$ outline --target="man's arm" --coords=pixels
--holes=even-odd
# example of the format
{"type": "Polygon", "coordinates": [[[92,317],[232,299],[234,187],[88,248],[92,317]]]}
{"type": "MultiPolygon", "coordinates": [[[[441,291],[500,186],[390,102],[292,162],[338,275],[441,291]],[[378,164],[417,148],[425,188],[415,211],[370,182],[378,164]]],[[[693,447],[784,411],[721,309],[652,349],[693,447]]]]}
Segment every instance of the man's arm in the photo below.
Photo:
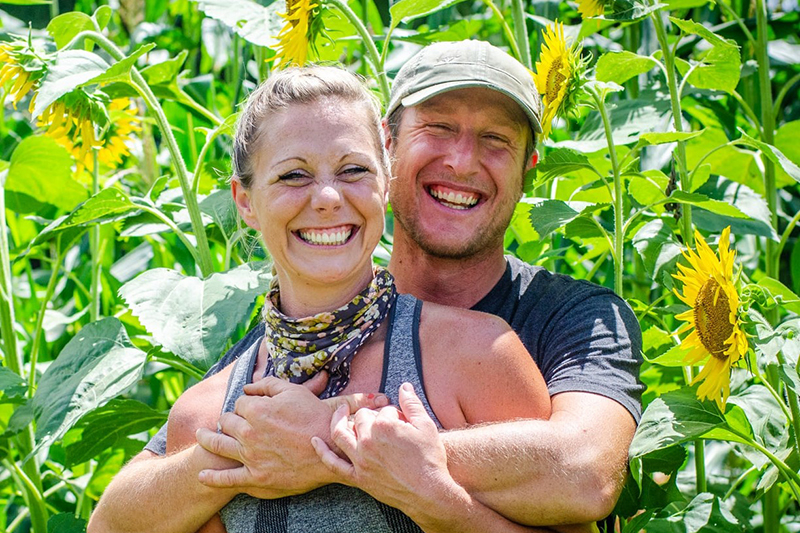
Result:
{"type": "Polygon", "coordinates": [[[569,392],[556,395],[552,400],[553,410],[550,420],[518,421],[487,425],[449,432],[442,434],[447,451],[448,468],[454,479],[481,502],[516,522],[532,525],[551,525],[580,523],[599,520],[610,514],[623,487],[627,468],[627,452],[635,430],[635,422],[627,410],[615,401],[590,393],[569,392]]]}

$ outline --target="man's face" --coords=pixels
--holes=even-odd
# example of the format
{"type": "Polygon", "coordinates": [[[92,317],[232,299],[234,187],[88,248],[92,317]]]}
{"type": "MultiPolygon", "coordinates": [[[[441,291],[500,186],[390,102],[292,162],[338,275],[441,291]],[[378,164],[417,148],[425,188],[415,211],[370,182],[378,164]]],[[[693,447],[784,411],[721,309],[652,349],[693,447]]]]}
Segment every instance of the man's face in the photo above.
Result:
{"type": "Polygon", "coordinates": [[[530,132],[526,115],[514,101],[494,90],[483,88],[469,88],[446,92],[416,106],[405,109],[396,138],[390,147],[394,161],[389,196],[395,218],[404,231],[429,255],[443,258],[464,259],[502,246],[504,233],[522,194],[523,173],[530,167],[525,158],[525,148],[530,132]]]}

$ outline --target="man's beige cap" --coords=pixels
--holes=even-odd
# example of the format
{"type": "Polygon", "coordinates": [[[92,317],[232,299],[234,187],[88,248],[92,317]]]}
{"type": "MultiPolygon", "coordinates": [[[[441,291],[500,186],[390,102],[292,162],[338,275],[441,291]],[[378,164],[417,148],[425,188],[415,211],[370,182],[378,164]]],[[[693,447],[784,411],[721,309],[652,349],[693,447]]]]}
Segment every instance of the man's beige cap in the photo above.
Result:
{"type": "Polygon", "coordinates": [[[400,106],[412,107],[445,92],[462,88],[483,87],[495,90],[513,99],[523,110],[528,118],[533,132],[541,134],[541,101],[530,71],[518,61],[505,52],[487,42],[474,40],[452,42],[439,42],[425,47],[401,68],[394,80],[389,104],[386,111],[387,117],[400,106]]]}

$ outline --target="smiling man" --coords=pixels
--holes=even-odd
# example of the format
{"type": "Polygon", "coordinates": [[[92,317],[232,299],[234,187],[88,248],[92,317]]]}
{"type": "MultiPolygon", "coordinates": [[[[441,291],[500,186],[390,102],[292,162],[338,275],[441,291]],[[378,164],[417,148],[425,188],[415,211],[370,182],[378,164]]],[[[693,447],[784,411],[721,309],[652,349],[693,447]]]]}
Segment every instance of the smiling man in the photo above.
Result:
{"type": "MultiPolygon", "coordinates": [[[[342,411],[335,413],[302,386],[280,384],[269,378],[250,388],[249,394],[264,397],[259,417],[241,417],[251,430],[235,436],[199,430],[198,445],[162,459],[164,444],[157,438],[111,483],[90,524],[97,531],[154,531],[190,531],[220,509],[237,491],[266,499],[301,493],[334,481],[355,485],[401,509],[424,508],[429,516],[427,531],[446,530],[483,504],[520,524],[547,526],[591,522],[609,515],[624,483],[628,447],[641,411],[639,374],[641,338],[637,320],[626,304],[609,290],[504,256],[503,237],[523,189],[523,174],[537,163],[535,143],[540,130],[541,105],[530,72],[506,53],[482,41],[431,44],[416,55],[397,73],[384,127],[393,164],[390,198],[396,222],[390,268],[400,290],[428,301],[492,313],[505,319],[520,337],[546,379],[553,411],[550,420],[523,420],[481,426],[440,434],[430,429],[413,392],[401,392],[402,417],[389,407],[373,414],[360,411],[358,435],[342,411]],[[438,493],[425,472],[442,459],[464,493],[438,493]],[[290,432],[313,442],[319,457],[302,444],[282,446],[290,432]],[[346,462],[328,449],[335,443],[349,457],[346,462]],[[244,466],[228,468],[231,458],[244,466]]],[[[220,362],[222,367],[264,334],[255,329],[220,362]]]]}

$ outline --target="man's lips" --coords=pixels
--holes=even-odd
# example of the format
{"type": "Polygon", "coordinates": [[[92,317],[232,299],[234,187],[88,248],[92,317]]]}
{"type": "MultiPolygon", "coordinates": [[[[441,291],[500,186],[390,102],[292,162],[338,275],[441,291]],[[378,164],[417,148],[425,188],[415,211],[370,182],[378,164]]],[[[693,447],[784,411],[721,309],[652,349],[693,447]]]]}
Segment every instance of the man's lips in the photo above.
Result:
{"type": "Polygon", "coordinates": [[[466,210],[474,207],[479,203],[481,196],[477,193],[469,191],[455,189],[441,185],[436,184],[427,187],[426,189],[429,195],[439,203],[452,209],[461,210],[466,210]]]}
{"type": "Polygon", "coordinates": [[[293,232],[299,239],[308,244],[319,246],[338,246],[347,243],[357,231],[358,227],[351,224],[347,224],[334,227],[324,228],[304,228],[293,232]]]}

